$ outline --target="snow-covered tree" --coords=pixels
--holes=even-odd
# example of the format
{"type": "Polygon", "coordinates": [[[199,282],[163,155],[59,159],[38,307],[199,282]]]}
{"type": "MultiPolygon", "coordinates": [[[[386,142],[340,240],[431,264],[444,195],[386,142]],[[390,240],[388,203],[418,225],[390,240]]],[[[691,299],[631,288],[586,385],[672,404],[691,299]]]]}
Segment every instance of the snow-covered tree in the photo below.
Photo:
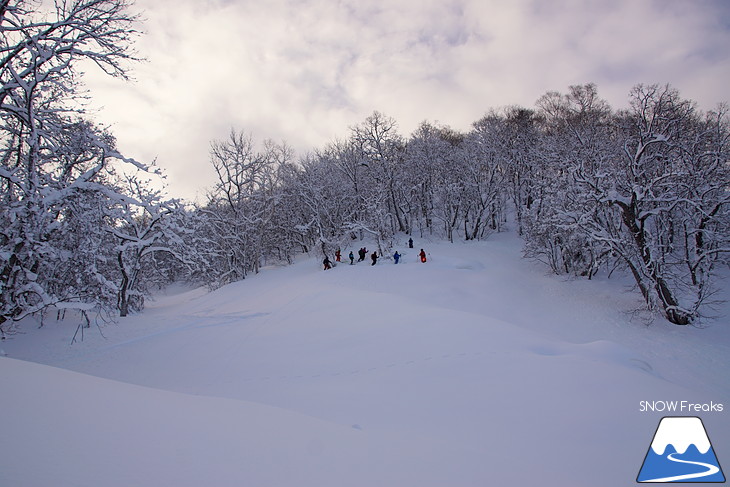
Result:
{"type": "Polygon", "coordinates": [[[659,309],[669,321],[682,325],[695,321],[712,296],[715,264],[727,255],[728,121],[724,108],[703,115],[691,101],[682,99],[677,91],[669,86],[639,85],[631,92],[629,109],[614,114],[599,97],[593,85],[572,87],[567,95],[549,93],[538,102],[545,120],[543,147],[552,167],[540,216],[533,221],[526,236],[528,251],[532,254],[546,256],[554,270],[591,276],[604,261],[627,267],[648,306],[659,309]]]}
{"type": "Polygon", "coordinates": [[[521,107],[510,107],[504,111],[504,122],[499,148],[510,188],[509,193],[515,208],[517,223],[517,230],[521,235],[524,231],[524,220],[530,212],[535,212],[535,203],[540,200],[545,184],[545,166],[540,147],[539,123],[535,111],[521,107]]]}
{"type": "Polygon", "coordinates": [[[75,238],[77,215],[99,215],[92,211],[94,204],[105,205],[108,198],[118,194],[108,185],[111,165],[116,162],[142,170],[148,167],[120,155],[110,134],[81,118],[79,110],[78,66],[81,61],[91,62],[111,76],[126,77],[128,62],[135,59],[131,47],[136,17],[128,12],[129,2],[125,0],[89,0],[38,2],[0,1],[0,187],[2,231],[0,235],[0,329],[5,330],[15,321],[53,305],[70,305],[81,300],[92,300],[89,281],[99,276],[92,269],[84,275],[76,273],[73,285],[65,288],[59,284],[59,276],[70,242],[75,238]],[[81,286],[79,279],[88,281],[81,286]]]}
{"type": "Polygon", "coordinates": [[[726,115],[718,112],[704,118],[693,102],[681,98],[678,91],[668,86],[638,85],[631,93],[631,108],[619,117],[624,139],[623,157],[617,164],[615,174],[602,185],[587,182],[586,186],[620,214],[623,232],[620,240],[612,238],[611,243],[630,269],[648,305],[659,307],[670,322],[682,325],[690,323],[699,316],[708,296],[712,279],[712,264],[727,251],[727,230],[728,182],[728,127],[726,115]]]}
{"type": "Polygon", "coordinates": [[[359,165],[363,166],[364,181],[359,190],[360,205],[365,217],[358,224],[374,229],[381,238],[399,231],[408,231],[408,214],[404,211],[407,206],[401,197],[405,193],[402,189],[403,179],[402,168],[404,149],[404,142],[397,130],[396,120],[376,111],[362,123],[352,127],[350,141],[357,151],[359,165]]]}
{"type": "Polygon", "coordinates": [[[500,147],[502,132],[502,125],[497,117],[486,117],[474,124],[473,129],[464,140],[462,155],[467,158],[466,169],[462,175],[465,179],[466,194],[464,216],[464,238],[468,240],[473,239],[480,239],[492,232],[498,230],[505,216],[507,177],[500,147]]]}
{"type": "Polygon", "coordinates": [[[300,161],[301,167],[296,182],[285,189],[290,198],[294,197],[303,219],[297,227],[319,250],[323,256],[332,257],[332,253],[343,246],[350,238],[351,233],[355,230],[354,222],[358,222],[363,210],[357,197],[348,187],[346,174],[338,169],[342,163],[339,159],[343,154],[331,150],[318,154],[311,154],[300,161]]]}
{"type": "Polygon", "coordinates": [[[279,204],[281,195],[279,178],[294,156],[288,145],[265,140],[263,150],[257,149],[250,135],[232,130],[227,140],[211,142],[211,162],[217,174],[217,182],[209,194],[209,201],[197,211],[201,214],[197,220],[196,233],[200,234],[196,244],[210,266],[205,276],[208,283],[214,287],[244,278],[250,272],[258,272],[261,263],[272,253],[281,253],[281,247],[275,233],[275,226],[280,230],[283,224],[280,218],[279,204]]]}
{"type": "Polygon", "coordinates": [[[408,179],[414,199],[413,205],[417,210],[415,217],[421,235],[433,233],[436,208],[435,193],[439,185],[440,172],[447,170],[453,147],[459,143],[459,139],[455,137],[448,137],[449,129],[444,127],[439,127],[424,121],[411,136],[406,147],[405,162],[409,175],[408,179]]]}
{"type": "Polygon", "coordinates": [[[168,265],[187,265],[192,263],[187,251],[184,235],[189,230],[181,224],[184,220],[183,209],[178,201],[164,199],[161,191],[152,189],[147,181],[135,176],[127,176],[125,180],[126,186],[124,193],[130,196],[126,198],[118,198],[116,204],[105,210],[106,231],[113,236],[116,244],[113,248],[118,273],[117,298],[117,307],[121,317],[125,317],[132,311],[140,311],[144,305],[144,296],[149,293],[148,286],[155,283],[150,267],[157,264],[156,257],[163,253],[172,256],[176,262],[172,263],[168,261],[168,265]]]}
{"type": "Polygon", "coordinates": [[[567,94],[549,92],[538,100],[537,104],[540,111],[540,157],[545,168],[543,172],[540,196],[532,211],[527,213],[529,220],[525,234],[527,255],[546,262],[557,273],[571,273],[575,275],[591,277],[612,257],[610,246],[600,240],[592,238],[582,225],[586,221],[601,221],[606,228],[616,228],[618,220],[576,183],[576,173],[601,178],[605,176],[609,162],[615,158],[618,152],[610,107],[598,95],[595,85],[589,84],[581,86],[571,86],[567,94]]]}

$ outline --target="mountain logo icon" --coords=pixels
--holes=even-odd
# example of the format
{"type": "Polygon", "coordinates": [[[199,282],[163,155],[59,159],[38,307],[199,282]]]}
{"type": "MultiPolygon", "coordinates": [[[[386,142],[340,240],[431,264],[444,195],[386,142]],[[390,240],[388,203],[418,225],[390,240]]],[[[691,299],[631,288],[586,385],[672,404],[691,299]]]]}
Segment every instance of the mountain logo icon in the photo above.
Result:
{"type": "Polygon", "coordinates": [[[640,483],[662,483],[679,482],[702,483],[724,483],[726,480],[708,436],[703,423],[699,417],[664,417],[660,421],[644,460],[636,481],[640,483]]]}

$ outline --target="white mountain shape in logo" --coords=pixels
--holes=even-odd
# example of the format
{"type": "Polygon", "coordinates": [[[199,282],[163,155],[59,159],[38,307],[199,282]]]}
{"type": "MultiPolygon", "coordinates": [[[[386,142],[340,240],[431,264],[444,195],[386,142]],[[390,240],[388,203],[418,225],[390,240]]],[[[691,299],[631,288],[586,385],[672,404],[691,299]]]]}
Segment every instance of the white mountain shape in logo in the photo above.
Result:
{"type": "Polygon", "coordinates": [[[658,455],[663,455],[666,448],[670,443],[673,446],[679,455],[685,453],[689,446],[694,444],[701,454],[705,454],[711,448],[711,444],[700,419],[696,417],[665,417],[661,421],[651,445],[651,449],[658,455]]]}

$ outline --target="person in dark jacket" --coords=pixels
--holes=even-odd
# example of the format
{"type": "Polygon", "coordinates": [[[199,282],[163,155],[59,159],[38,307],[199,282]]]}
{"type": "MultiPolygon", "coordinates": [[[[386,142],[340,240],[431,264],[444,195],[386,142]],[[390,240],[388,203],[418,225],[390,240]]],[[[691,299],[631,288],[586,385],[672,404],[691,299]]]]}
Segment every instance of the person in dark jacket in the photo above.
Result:
{"type": "Polygon", "coordinates": [[[413,239],[411,238],[410,237],[408,241],[409,247],[409,248],[413,248],[413,239]]]}
{"type": "Polygon", "coordinates": [[[376,251],[374,251],[371,255],[372,264],[370,265],[376,265],[378,256],[377,255],[376,251]]]}
{"type": "Polygon", "coordinates": [[[327,256],[326,255],[323,261],[324,269],[325,271],[329,269],[331,269],[331,263],[327,256]]]}

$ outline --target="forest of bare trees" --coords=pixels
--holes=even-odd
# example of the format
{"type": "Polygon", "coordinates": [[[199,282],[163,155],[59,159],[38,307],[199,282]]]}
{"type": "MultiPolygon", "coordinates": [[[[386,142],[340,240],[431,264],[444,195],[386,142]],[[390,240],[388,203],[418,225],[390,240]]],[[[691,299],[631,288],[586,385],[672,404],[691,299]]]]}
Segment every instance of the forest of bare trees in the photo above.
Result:
{"type": "Polygon", "coordinates": [[[596,85],[570,86],[566,93],[548,92],[531,108],[515,106],[490,110],[465,133],[424,121],[409,137],[399,133],[397,121],[377,111],[349,129],[346,136],[298,157],[286,143],[253,140],[250,134],[235,129],[211,143],[209,162],[218,177],[205,202],[194,206],[166,196],[153,182],[157,168],[125,157],[108,130],[95,124],[78,108],[77,63],[89,59],[111,76],[125,77],[135,54],[131,49],[134,19],[126,0],[80,0],[56,3],[55,17],[36,15],[32,3],[1,0],[0,5],[0,283],[0,331],[8,334],[23,317],[78,309],[87,320],[123,316],[143,308],[145,297],[154,287],[180,279],[218,287],[247,277],[268,263],[288,263],[302,251],[327,255],[364,236],[376,242],[381,252],[390,249],[398,235],[406,234],[455,240],[479,240],[512,228],[523,237],[525,255],[548,266],[553,272],[587,279],[620,271],[630,275],[647,306],[679,326],[697,322],[712,304],[719,270],[730,263],[730,121],[725,104],[705,112],[668,85],[637,85],[628,95],[626,108],[615,110],[599,96],[596,85]]]}
{"type": "Polygon", "coordinates": [[[424,121],[408,139],[398,133],[396,121],[378,111],[350,129],[349,137],[334,142],[297,160],[286,146],[267,141],[259,151],[245,134],[232,131],[228,139],[213,142],[210,156],[219,179],[206,204],[196,210],[205,229],[195,230],[208,236],[198,255],[208,252],[216,263],[206,272],[214,287],[246,276],[267,259],[286,260],[294,253],[316,250],[328,256],[354,238],[375,238],[381,251],[389,249],[398,233],[426,235],[455,240],[483,239],[507,227],[511,214],[517,231],[524,237],[526,255],[547,264],[555,273],[591,278],[600,272],[610,273],[620,268],[632,276],[648,307],[660,311],[671,323],[688,324],[696,320],[713,298],[716,268],[727,264],[730,247],[728,139],[728,119],[726,106],[704,113],[670,86],[638,85],[630,92],[628,109],[616,111],[600,98],[595,85],[571,86],[567,93],[549,92],[538,100],[535,108],[512,107],[488,112],[467,134],[424,121]]]}

